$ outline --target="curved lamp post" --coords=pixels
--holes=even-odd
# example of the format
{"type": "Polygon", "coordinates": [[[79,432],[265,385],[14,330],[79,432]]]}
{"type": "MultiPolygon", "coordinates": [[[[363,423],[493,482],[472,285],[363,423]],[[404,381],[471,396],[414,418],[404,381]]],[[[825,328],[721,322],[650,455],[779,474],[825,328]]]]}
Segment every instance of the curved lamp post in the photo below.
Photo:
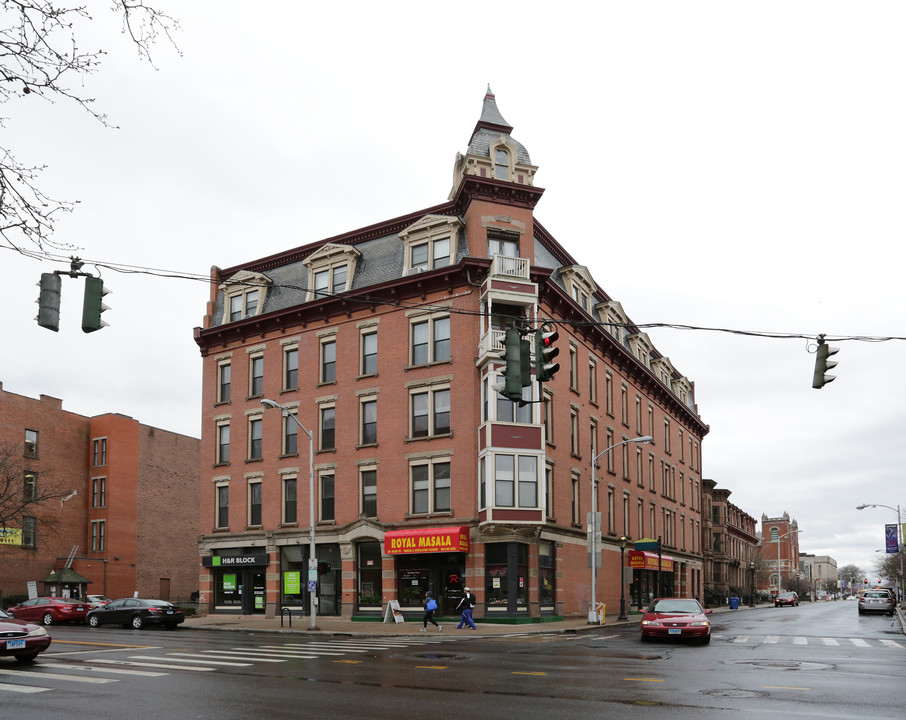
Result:
{"type": "Polygon", "coordinates": [[[889,509],[897,513],[897,522],[898,550],[900,569],[900,577],[897,585],[899,593],[899,601],[902,602],[903,596],[904,574],[904,562],[903,558],[904,550],[903,543],[904,541],[903,528],[901,520],[900,506],[898,504],[895,508],[891,506],[880,504],[864,504],[856,507],[857,510],[863,510],[867,508],[875,508],[880,507],[889,509]]]}
{"type": "Polygon", "coordinates": [[[754,607],[755,605],[754,599],[755,585],[755,575],[756,563],[753,561],[748,564],[748,567],[751,574],[751,578],[749,607],[754,607]]]}
{"type": "Polygon", "coordinates": [[[619,538],[619,545],[621,553],[620,574],[620,612],[618,620],[627,620],[626,609],[625,596],[624,592],[625,588],[624,575],[625,570],[624,561],[624,552],[627,545],[628,538],[624,535],[619,538]]]}
{"type": "MultiPolygon", "coordinates": [[[[597,536],[599,532],[596,517],[596,490],[595,467],[599,458],[615,448],[628,443],[653,443],[653,436],[641,436],[616,443],[606,448],[593,457],[591,464],[591,511],[589,527],[589,551],[591,570],[591,602],[588,615],[588,624],[597,624],[596,599],[596,585],[597,569],[596,562],[597,536]]],[[[621,569],[621,588],[622,586],[622,567],[621,569]]]]}
{"type": "MultiPolygon", "coordinates": [[[[309,572],[313,567],[317,578],[317,568],[315,534],[315,505],[313,463],[313,435],[300,422],[295,414],[290,413],[289,409],[270,399],[262,399],[260,404],[266,408],[276,408],[280,410],[284,418],[292,419],[301,430],[307,435],[309,442],[309,461],[308,465],[309,479],[309,572]]],[[[309,590],[311,599],[310,606],[310,630],[317,630],[317,590],[309,590]]],[[[311,578],[311,571],[307,577],[311,578]]]]}

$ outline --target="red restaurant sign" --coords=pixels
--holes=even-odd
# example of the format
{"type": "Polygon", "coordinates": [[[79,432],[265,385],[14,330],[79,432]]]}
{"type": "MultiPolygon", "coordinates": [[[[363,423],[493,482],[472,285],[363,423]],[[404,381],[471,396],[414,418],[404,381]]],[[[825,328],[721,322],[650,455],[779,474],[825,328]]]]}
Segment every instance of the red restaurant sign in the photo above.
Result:
{"type": "MultiPolygon", "coordinates": [[[[630,568],[656,571],[658,568],[658,554],[645,551],[628,551],[630,568]]],[[[661,570],[673,572],[673,557],[661,555],[661,570]]]]}
{"type": "Polygon", "coordinates": [[[385,533],[385,554],[406,554],[444,552],[469,552],[469,527],[454,527],[389,531],[385,533]]]}

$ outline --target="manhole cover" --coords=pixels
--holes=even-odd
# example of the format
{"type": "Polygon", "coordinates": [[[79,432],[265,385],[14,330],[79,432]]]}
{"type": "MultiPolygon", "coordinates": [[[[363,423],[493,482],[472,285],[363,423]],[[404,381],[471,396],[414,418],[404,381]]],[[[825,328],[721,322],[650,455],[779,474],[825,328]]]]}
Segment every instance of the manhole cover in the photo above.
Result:
{"type": "Polygon", "coordinates": [[[728,698],[745,698],[760,697],[764,696],[764,693],[750,690],[734,689],[721,689],[719,690],[710,690],[702,691],[702,694],[728,698]]]}

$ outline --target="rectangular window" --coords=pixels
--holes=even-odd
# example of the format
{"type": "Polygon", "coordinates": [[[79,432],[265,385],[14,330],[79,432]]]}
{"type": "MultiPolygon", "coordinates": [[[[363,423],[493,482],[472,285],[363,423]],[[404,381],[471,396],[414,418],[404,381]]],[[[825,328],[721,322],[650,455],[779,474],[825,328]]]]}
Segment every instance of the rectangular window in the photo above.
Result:
{"type": "Polygon", "coordinates": [[[520,454],[518,464],[518,506],[524,508],[534,508],[538,507],[538,483],[537,460],[536,456],[521,456],[520,454]]]}
{"type": "Polygon", "coordinates": [[[411,325],[411,354],[410,359],[411,365],[422,365],[439,362],[446,362],[450,360],[450,348],[451,328],[449,316],[439,316],[416,322],[411,325]]]}
{"type": "Polygon", "coordinates": [[[571,487],[571,514],[572,518],[571,521],[574,526],[579,524],[580,503],[579,502],[579,478],[575,476],[572,476],[571,487]]]}
{"type": "Polygon", "coordinates": [[[298,388],[298,347],[284,348],[284,390],[294,390],[298,388]]]}
{"type": "Polygon", "coordinates": [[[579,420],[577,411],[573,408],[570,415],[570,430],[571,454],[577,458],[579,455],[579,430],[578,426],[579,420]]]}
{"type": "Polygon", "coordinates": [[[614,515],[615,511],[615,495],[613,487],[608,488],[607,503],[607,510],[608,534],[615,534],[615,519],[614,515]]]}
{"type": "Polygon", "coordinates": [[[577,392],[578,392],[578,378],[577,355],[576,347],[570,346],[569,351],[569,388],[577,392]]]}
{"type": "Polygon", "coordinates": [[[622,534],[627,537],[631,537],[630,526],[630,499],[629,495],[624,493],[623,498],[623,525],[622,534]]]}
{"type": "Polygon", "coordinates": [[[35,517],[23,517],[22,522],[22,539],[21,541],[22,547],[31,548],[36,548],[36,530],[37,522],[35,517]]]}
{"type": "Polygon", "coordinates": [[[364,516],[374,518],[378,516],[377,511],[377,474],[375,469],[360,470],[361,486],[361,511],[364,516]]]}
{"type": "Polygon", "coordinates": [[[426,514],[442,512],[449,512],[451,508],[451,466],[449,461],[433,461],[426,463],[410,465],[412,514],[426,514]]]}
{"type": "Polygon", "coordinates": [[[518,456],[498,453],[495,457],[495,505],[502,507],[522,507],[537,507],[538,499],[538,487],[537,460],[535,456],[518,456]]]}
{"type": "Polygon", "coordinates": [[[333,521],[335,518],[334,474],[324,474],[320,476],[320,521],[333,521]]]}
{"type": "Polygon", "coordinates": [[[218,382],[217,403],[229,403],[231,400],[231,363],[223,363],[218,365],[218,382]]]}
{"type": "Polygon", "coordinates": [[[96,552],[105,551],[105,540],[106,524],[104,520],[91,521],[91,551],[96,552]]]}
{"type": "Polygon", "coordinates": [[[605,408],[608,415],[613,416],[613,379],[612,375],[609,371],[605,373],[605,408]]]}
{"type": "Polygon", "coordinates": [[[377,404],[376,400],[370,400],[361,403],[361,439],[360,441],[362,445],[377,444],[377,404]]]}
{"type": "Polygon", "coordinates": [[[553,469],[549,466],[545,466],[545,513],[547,518],[549,519],[553,518],[553,469]]]}
{"type": "Polygon", "coordinates": [[[597,378],[597,367],[594,360],[590,359],[589,362],[589,401],[594,404],[597,404],[597,390],[596,386],[597,378]]]}
{"type": "Polygon", "coordinates": [[[628,409],[628,389],[626,385],[621,385],[621,421],[624,426],[629,426],[628,409]]]}
{"type": "Polygon", "coordinates": [[[228,485],[218,485],[216,489],[217,505],[217,528],[229,528],[229,490],[228,485]]]}
{"type": "Polygon", "coordinates": [[[284,524],[293,524],[297,523],[297,478],[286,478],[283,482],[283,518],[282,520],[284,524]]]}
{"type": "Polygon", "coordinates": [[[37,500],[37,474],[32,471],[25,471],[23,478],[23,500],[27,502],[37,500]]]}
{"type": "Polygon", "coordinates": [[[283,418],[283,455],[294,455],[298,454],[298,426],[295,420],[295,415],[291,415],[283,418]]]}
{"type": "Polygon", "coordinates": [[[217,425],[216,431],[217,433],[217,451],[216,460],[217,464],[224,464],[229,463],[230,457],[230,427],[229,423],[222,423],[217,425]]]}
{"type": "Polygon", "coordinates": [[[257,289],[230,296],[229,301],[229,319],[231,322],[257,314],[259,292],[257,289]]]}
{"type": "MultiPolygon", "coordinates": [[[[496,420],[500,422],[509,422],[532,423],[532,386],[527,386],[522,388],[522,399],[527,402],[523,404],[510,400],[500,392],[496,392],[496,420]]],[[[503,382],[503,376],[500,374],[500,382],[503,382]]]]}
{"type": "Polygon", "coordinates": [[[248,522],[249,526],[261,526],[262,522],[262,482],[250,482],[248,485],[248,522]]]}
{"type": "Polygon", "coordinates": [[[500,236],[492,236],[489,232],[488,243],[489,257],[496,255],[500,255],[508,257],[519,257],[519,251],[518,238],[511,239],[500,236]]]}
{"type": "Polygon", "coordinates": [[[347,264],[332,267],[332,290],[334,294],[345,292],[347,286],[348,270],[347,264]]]}
{"type": "Polygon", "coordinates": [[[263,395],[264,369],[264,361],[263,356],[250,357],[250,376],[249,393],[250,397],[255,397],[263,395]]]}
{"type": "Polygon", "coordinates": [[[664,453],[671,454],[670,437],[670,423],[669,419],[664,419],[664,453]]]}
{"type": "Polygon", "coordinates": [[[101,508],[106,506],[106,478],[104,477],[92,478],[92,507],[97,508],[101,508]]]}
{"type": "Polygon", "coordinates": [[[320,408],[320,433],[319,437],[320,441],[319,450],[335,450],[335,428],[336,422],[335,407],[330,406],[320,408]]]}
{"type": "Polygon", "coordinates": [[[553,406],[553,397],[548,391],[544,391],[543,402],[543,419],[545,434],[545,442],[550,444],[554,442],[553,406]]]}
{"type": "Polygon", "coordinates": [[[607,428],[605,435],[606,447],[611,449],[607,451],[606,463],[608,472],[614,474],[614,454],[613,450],[614,440],[614,434],[612,428],[607,428]]]}
{"type": "Polygon", "coordinates": [[[451,426],[450,390],[447,388],[410,393],[410,438],[420,438],[449,434],[451,426]]]}
{"type": "Polygon", "coordinates": [[[38,458],[38,438],[39,436],[38,431],[27,429],[25,430],[24,445],[24,456],[28,458],[38,458]]]}
{"type": "Polygon", "coordinates": [[[336,342],[332,340],[330,341],[322,342],[320,348],[321,357],[320,370],[320,383],[332,383],[336,381],[336,342]]]}
{"type": "Polygon", "coordinates": [[[100,438],[93,441],[93,467],[103,466],[107,464],[107,438],[100,438]]]}
{"type": "Polygon", "coordinates": [[[262,459],[262,447],[263,439],[262,418],[258,417],[249,419],[249,436],[248,459],[253,460],[258,460],[262,459]]]}
{"type": "Polygon", "coordinates": [[[378,337],[376,332],[371,332],[361,335],[361,346],[362,354],[360,371],[362,375],[372,375],[377,373],[377,359],[378,337]]]}

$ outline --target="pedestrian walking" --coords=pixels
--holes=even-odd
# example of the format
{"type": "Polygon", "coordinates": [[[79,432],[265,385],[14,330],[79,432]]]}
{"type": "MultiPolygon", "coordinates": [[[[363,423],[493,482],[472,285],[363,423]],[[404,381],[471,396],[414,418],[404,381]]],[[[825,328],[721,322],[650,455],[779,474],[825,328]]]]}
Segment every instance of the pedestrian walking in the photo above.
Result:
{"type": "Polygon", "coordinates": [[[438,608],[437,603],[433,596],[433,592],[429,590],[426,593],[425,606],[424,604],[425,614],[423,624],[422,632],[426,631],[428,622],[432,623],[438,630],[438,632],[442,631],[442,626],[437,623],[433,617],[434,613],[438,608]]]}
{"type": "Polygon", "coordinates": [[[472,629],[477,629],[472,618],[472,613],[475,603],[475,596],[471,592],[469,588],[465,586],[464,594],[456,608],[457,611],[461,611],[461,619],[457,629],[461,629],[465,623],[472,629]]]}

